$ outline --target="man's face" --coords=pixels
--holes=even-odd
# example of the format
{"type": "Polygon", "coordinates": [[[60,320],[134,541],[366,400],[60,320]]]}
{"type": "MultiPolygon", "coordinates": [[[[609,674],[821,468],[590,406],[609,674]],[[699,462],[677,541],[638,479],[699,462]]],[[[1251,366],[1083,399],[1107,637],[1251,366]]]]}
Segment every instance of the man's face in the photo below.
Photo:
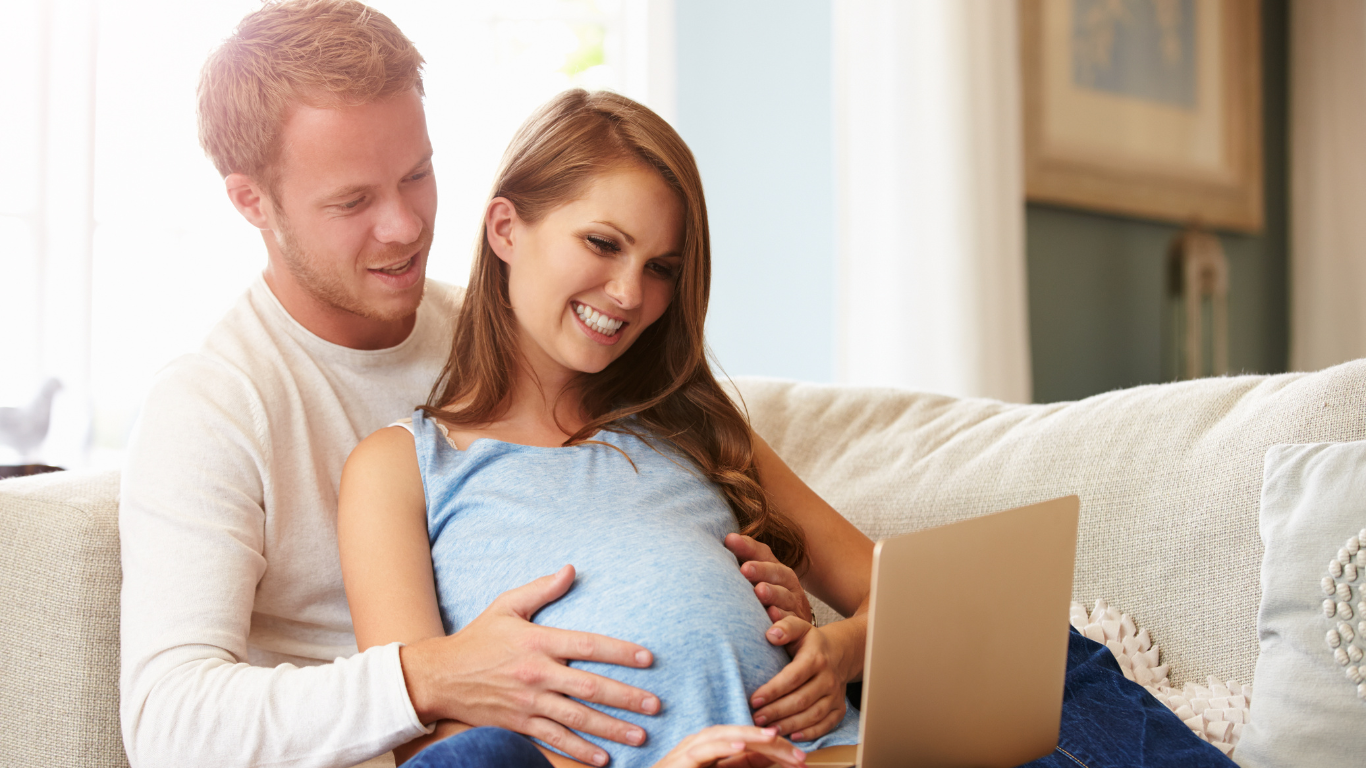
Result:
{"type": "Polygon", "coordinates": [[[281,135],[282,149],[267,215],[275,236],[266,238],[272,261],[271,283],[287,306],[302,301],[311,306],[298,308],[310,316],[332,316],[349,325],[370,320],[389,324],[413,316],[422,298],[427,257],[432,239],[437,196],[423,106],[415,90],[379,102],[337,108],[297,107],[285,124],[281,135]]]}

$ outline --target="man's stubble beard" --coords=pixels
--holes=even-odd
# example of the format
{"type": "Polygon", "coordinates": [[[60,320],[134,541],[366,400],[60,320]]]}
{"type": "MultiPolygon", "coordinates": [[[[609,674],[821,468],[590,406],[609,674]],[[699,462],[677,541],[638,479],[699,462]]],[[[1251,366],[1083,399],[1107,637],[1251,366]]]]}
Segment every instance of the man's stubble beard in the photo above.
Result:
{"type": "MultiPolygon", "coordinates": [[[[381,322],[392,322],[406,318],[415,312],[425,294],[425,274],[417,300],[411,307],[398,309],[388,312],[366,305],[361,298],[350,294],[339,275],[318,269],[318,260],[299,244],[283,211],[277,210],[278,216],[276,238],[286,269],[300,286],[313,297],[329,306],[364,318],[381,322]]],[[[431,229],[424,224],[422,233],[414,244],[394,246],[386,250],[378,263],[384,264],[396,261],[405,254],[420,252],[429,254],[433,234],[431,229]]]]}

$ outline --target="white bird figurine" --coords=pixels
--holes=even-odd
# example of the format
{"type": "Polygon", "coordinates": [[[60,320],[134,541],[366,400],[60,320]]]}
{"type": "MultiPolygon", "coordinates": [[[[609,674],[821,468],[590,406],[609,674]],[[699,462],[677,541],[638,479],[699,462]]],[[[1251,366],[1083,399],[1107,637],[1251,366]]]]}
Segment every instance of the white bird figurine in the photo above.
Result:
{"type": "Polygon", "coordinates": [[[45,441],[49,428],[52,402],[57,391],[63,387],[56,378],[47,378],[33,400],[26,405],[17,407],[0,407],[0,444],[14,449],[20,455],[20,463],[28,463],[32,453],[45,441]]]}

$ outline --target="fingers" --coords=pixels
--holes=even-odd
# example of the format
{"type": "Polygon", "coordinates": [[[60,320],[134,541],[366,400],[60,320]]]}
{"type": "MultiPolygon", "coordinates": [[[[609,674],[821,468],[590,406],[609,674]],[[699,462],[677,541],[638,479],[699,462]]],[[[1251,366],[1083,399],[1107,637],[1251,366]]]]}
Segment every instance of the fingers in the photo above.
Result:
{"type": "Polygon", "coordinates": [[[814,726],[804,727],[793,733],[791,739],[795,741],[814,741],[834,730],[844,718],[848,706],[841,701],[840,705],[833,708],[828,715],[814,726]]]}
{"type": "Polygon", "coordinates": [[[843,691],[841,687],[832,685],[827,676],[821,675],[804,682],[793,691],[754,713],[755,724],[776,727],[781,735],[789,735],[819,722],[833,709],[844,709],[843,691]]]}
{"type": "Polygon", "coordinates": [[[695,768],[724,760],[727,766],[759,766],[775,763],[786,768],[803,768],[806,754],[787,741],[777,737],[774,729],[762,729],[749,726],[713,726],[686,738],[658,764],[656,768],[695,768]]]}
{"type": "Polygon", "coordinates": [[[499,608],[515,614],[529,621],[534,614],[547,604],[562,597],[572,585],[575,577],[575,571],[572,565],[566,565],[554,574],[542,577],[526,584],[503,593],[491,604],[489,608],[499,608]]]}
{"type": "Polygon", "coordinates": [[[558,659],[590,661],[640,668],[649,667],[653,661],[651,653],[642,646],[603,635],[534,625],[535,632],[534,649],[558,659]]]}
{"type": "Polygon", "coordinates": [[[751,537],[735,533],[730,533],[725,537],[724,544],[737,558],[741,562],[752,560],[760,560],[774,563],[778,562],[767,545],[761,543],[751,537]]]}
{"type": "Polygon", "coordinates": [[[750,537],[732,533],[727,535],[725,544],[740,562],[741,573],[752,583],[756,585],[756,595],[766,607],[774,605],[808,620],[813,620],[810,604],[799,578],[793,569],[779,562],[768,546],[750,537]]]}
{"type": "Polygon", "coordinates": [[[582,703],[562,696],[544,694],[537,703],[536,713],[571,729],[632,746],[639,746],[646,741],[646,733],[641,727],[612,717],[582,703]]]}
{"type": "MultiPolygon", "coordinates": [[[[653,694],[611,679],[582,670],[560,665],[555,665],[547,670],[543,686],[550,691],[594,703],[648,715],[657,714],[660,710],[660,702],[653,694]]],[[[575,724],[562,720],[564,724],[607,738],[613,738],[610,734],[587,728],[580,728],[575,724]]]]}
{"type": "Polygon", "coordinates": [[[582,738],[558,723],[544,718],[536,717],[528,720],[522,730],[525,734],[541,740],[552,747],[583,763],[600,766],[606,765],[609,756],[605,751],[582,738]]]}
{"type": "Polygon", "coordinates": [[[783,646],[799,642],[812,628],[811,624],[793,615],[789,615],[777,620],[765,633],[765,637],[771,644],[783,646]]]}
{"type": "Polygon", "coordinates": [[[748,560],[741,565],[741,573],[752,583],[766,582],[772,584],[778,585],[790,590],[801,590],[800,580],[792,569],[780,563],[757,560],[748,560]]]}
{"type": "Polygon", "coordinates": [[[746,752],[724,758],[716,763],[716,768],[765,768],[772,765],[772,761],[765,757],[755,753],[746,752]]]}
{"type": "Polygon", "coordinates": [[[844,707],[843,698],[832,695],[828,689],[813,682],[807,684],[775,703],[771,712],[765,719],[768,726],[778,728],[779,733],[795,738],[797,733],[802,733],[806,738],[804,731],[820,724],[833,711],[838,709],[842,714],[844,707]]]}
{"type": "MultiPolygon", "coordinates": [[[[795,656],[793,660],[769,681],[760,687],[751,697],[751,706],[758,710],[755,714],[757,724],[762,725],[774,722],[810,705],[815,697],[810,697],[805,701],[788,701],[788,696],[817,677],[821,678],[820,682],[833,692],[837,686],[833,675],[829,674],[829,659],[817,649],[804,647],[795,656]],[[765,722],[758,721],[761,716],[765,722]]],[[[818,646],[821,638],[814,634],[818,646]]]]}
{"type": "Polygon", "coordinates": [[[795,593],[785,587],[766,582],[760,582],[754,586],[755,595],[766,608],[777,608],[786,613],[801,615],[802,611],[809,606],[804,592],[795,593]]]}

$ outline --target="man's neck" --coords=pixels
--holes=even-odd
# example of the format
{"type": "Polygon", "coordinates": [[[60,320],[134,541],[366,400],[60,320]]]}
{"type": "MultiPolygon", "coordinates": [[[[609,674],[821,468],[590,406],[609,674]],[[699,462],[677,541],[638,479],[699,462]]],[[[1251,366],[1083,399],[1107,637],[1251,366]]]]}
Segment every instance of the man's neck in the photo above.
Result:
{"type": "Polygon", "coordinates": [[[326,304],[308,293],[291,280],[278,278],[272,265],[267,267],[263,273],[266,284],[288,313],[307,330],[325,341],[344,347],[361,350],[373,350],[390,348],[402,343],[412,331],[416,322],[416,313],[396,320],[381,320],[367,317],[326,304]]]}

